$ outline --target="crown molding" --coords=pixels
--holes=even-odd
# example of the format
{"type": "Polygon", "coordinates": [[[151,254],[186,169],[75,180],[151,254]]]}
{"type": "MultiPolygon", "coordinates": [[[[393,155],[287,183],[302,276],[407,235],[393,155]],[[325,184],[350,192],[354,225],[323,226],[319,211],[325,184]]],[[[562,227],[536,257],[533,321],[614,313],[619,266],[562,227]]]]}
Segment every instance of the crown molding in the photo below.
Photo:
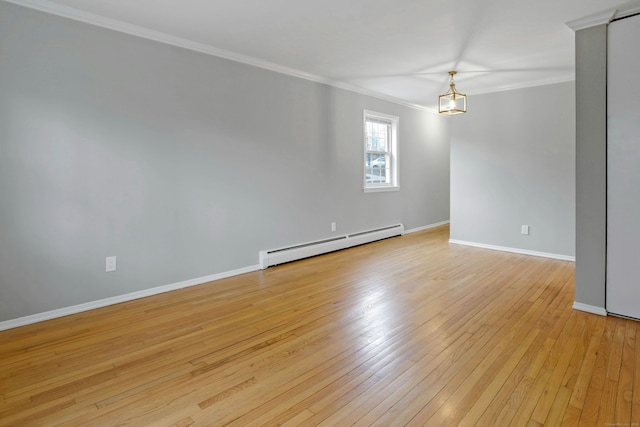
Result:
{"type": "Polygon", "coordinates": [[[620,5],[616,8],[610,9],[575,20],[570,21],[565,24],[575,32],[576,31],[600,25],[607,24],[614,20],[625,18],[640,13],[640,1],[636,0],[620,5]]]}
{"type": "Polygon", "coordinates": [[[575,32],[580,30],[604,24],[608,24],[614,17],[616,15],[617,9],[613,8],[615,9],[610,9],[594,14],[581,18],[576,20],[570,21],[565,24],[575,32]]]}
{"type": "MultiPolygon", "coordinates": [[[[223,49],[206,44],[160,32],[143,27],[62,5],[50,0],[0,0],[42,12],[115,31],[212,56],[303,79],[389,102],[410,108],[437,114],[437,109],[423,105],[412,103],[408,101],[340,81],[328,78],[223,49]]],[[[632,6],[622,7],[566,23],[571,29],[576,30],[609,22],[613,19],[632,14],[640,12],[640,5],[633,1],[632,6]]],[[[560,78],[488,89],[483,91],[468,93],[472,95],[524,88],[558,83],[573,80],[560,77],[560,78]]]]}
{"type": "Polygon", "coordinates": [[[480,95],[515,90],[526,89],[536,87],[545,86],[564,83],[575,81],[575,76],[574,75],[570,76],[560,77],[557,78],[543,79],[528,83],[529,84],[521,84],[507,85],[489,88],[490,89],[485,90],[469,92],[466,94],[471,95],[480,95]]]}
{"type": "Polygon", "coordinates": [[[186,49],[213,56],[287,75],[315,82],[383,100],[411,108],[425,111],[434,112],[433,108],[408,102],[407,101],[321,76],[262,60],[253,57],[214,47],[210,45],[171,35],[121,21],[62,5],[49,0],[2,0],[10,3],[54,15],[123,33],[186,49]]]}
{"type": "Polygon", "coordinates": [[[640,3],[637,1],[635,1],[619,6],[615,15],[612,20],[622,19],[636,14],[640,14],[640,3]]]}

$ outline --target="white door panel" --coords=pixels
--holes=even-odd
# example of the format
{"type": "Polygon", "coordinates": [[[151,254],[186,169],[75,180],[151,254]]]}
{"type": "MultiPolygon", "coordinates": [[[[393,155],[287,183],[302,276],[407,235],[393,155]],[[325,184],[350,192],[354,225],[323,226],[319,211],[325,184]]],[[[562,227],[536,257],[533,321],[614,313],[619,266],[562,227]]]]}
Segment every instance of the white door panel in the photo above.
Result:
{"type": "Polygon", "coordinates": [[[640,319],[640,47],[640,14],[611,23],[608,30],[608,36],[607,139],[607,267],[606,306],[608,312],[640,319]]]}

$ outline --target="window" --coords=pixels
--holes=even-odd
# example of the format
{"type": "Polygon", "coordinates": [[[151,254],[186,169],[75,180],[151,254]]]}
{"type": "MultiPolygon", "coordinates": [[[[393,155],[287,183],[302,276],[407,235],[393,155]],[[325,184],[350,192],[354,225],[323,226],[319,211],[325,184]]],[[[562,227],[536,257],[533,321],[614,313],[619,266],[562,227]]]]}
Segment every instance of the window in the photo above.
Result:
{"type": "Polygon", "coordinates": [[[364,115],[364,192],[398,190],[398,121],[397,117],[365,110],[364,115]]]}

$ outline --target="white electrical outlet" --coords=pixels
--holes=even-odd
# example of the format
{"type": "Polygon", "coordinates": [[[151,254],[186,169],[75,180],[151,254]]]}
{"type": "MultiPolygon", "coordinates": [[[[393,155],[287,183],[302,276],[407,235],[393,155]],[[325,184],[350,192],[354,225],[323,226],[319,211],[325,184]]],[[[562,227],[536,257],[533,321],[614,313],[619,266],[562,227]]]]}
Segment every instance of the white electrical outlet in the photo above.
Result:
{"type": "Polygon", "coordinates": [[[117,267],[116,258],[116,256],[109,256],[111,257],[106,257],[106,272],[111,272],[116,271],[117,267]]]}
{"type": "Polygon", "coordinates": [[[332,222],[331,225],[331,231],[334,232],[338,229],[337,228],[336,222],[332,222]]]}
{"type": "Polygon", "coordinates": [[[524,235],[528,235],[529,233],[529,226],[527,225],[522,225],[521,228],[521,234],[524,235]]]}

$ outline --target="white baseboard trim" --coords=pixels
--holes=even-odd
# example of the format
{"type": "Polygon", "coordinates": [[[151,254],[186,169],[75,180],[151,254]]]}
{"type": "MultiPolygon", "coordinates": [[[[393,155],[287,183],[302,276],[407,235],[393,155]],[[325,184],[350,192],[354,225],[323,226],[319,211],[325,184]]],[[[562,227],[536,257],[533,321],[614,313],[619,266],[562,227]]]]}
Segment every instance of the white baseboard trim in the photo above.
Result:
{"type": "Polygon", "coordinates": [[[404,231],[404,234],[407,234],[426,230],[450,223],[450,220],[445,220],[447,221],[443,221],[431,224],[424,226],[411,229],[407,230],[404,231]]]}
{"type": "Polygon", "coordinates": [[[247,267],[202,277],[191,279],[184,281],[125,294],[90,302],[62,308],[32,315],[0,322],[0,331],[6,330],[39,322],[100,308],[107,306],[130,301],[201,284],[260,270],[260,265],[255,265],[247,267]]]}
{"type": "Polygon", "coordinates": [[[575,257],[565,255],[542,252],[513,248],[491,245],[472,242],[450,239],[449,243],[475,247],[514,253],[535,256],[555,259],[567,261],[575,262],[575,257]]]}
{"type": "Polygon", "coordinates": [[[607,316],[608,314],[607,312],[604,308],[577,302],[576,303],[574,300],[573,309],[586,312],[603,316],[607,316]]]}

